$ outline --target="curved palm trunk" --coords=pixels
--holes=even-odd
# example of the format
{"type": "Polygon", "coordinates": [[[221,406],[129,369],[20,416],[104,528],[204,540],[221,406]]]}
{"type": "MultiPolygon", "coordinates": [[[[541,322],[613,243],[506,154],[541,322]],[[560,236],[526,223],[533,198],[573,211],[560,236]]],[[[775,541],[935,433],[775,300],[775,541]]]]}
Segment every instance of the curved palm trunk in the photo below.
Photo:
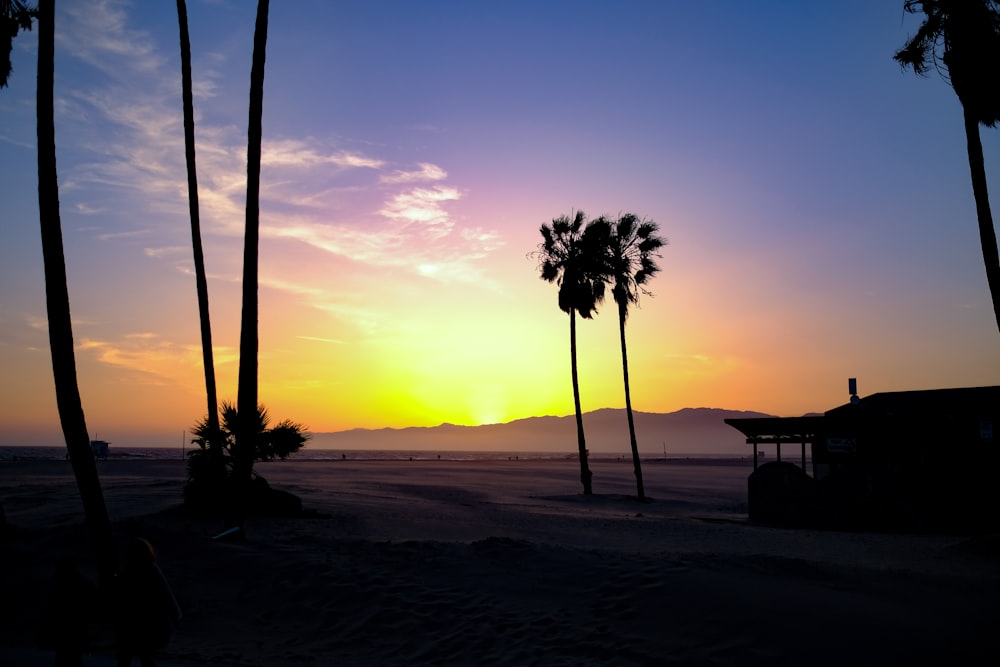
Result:
{"type": "Polygon", "coordinates": [[[201,337],[207,401],[207,425],[211,436],[210,445],[215,443],[219,429],[219,424],[213,350],[208,297],[207,281],[200,230],[200,219],[196,165],[190,44],[186,6],[185,0],[176,0],[179,21],[182,79],[182,88],[185,146],[193,254],[201,329],[201,337]]]}
{"type": "Polygon", "coordinates": [[[997,325],[1000,332],[1000,253],[997,246],[997,239],[991,213],[985,169],[983,151],[980,137],[978,120],[967,110],[963,108],[970,170],[979,228],[983,257],[997,325]]]}
{"type": "Polygon", "coordinates": [[[584,433],[578,379],[575,310],[570,308],[571,367],[579,452],[579,457],[581,472],[581,479],[584,494],[589,496],[592,492],[592,474],[589,468],[587,452],[584,433]]]}
{"type": "Polygon", "coordinates": [[[258,264],[259,230],[259,198],[262,140],[262,117],[264,73],[269,0],[258,0],[252,60],[248,133],[247,188],[242,308],[237,408],[238,421],[234,462],[234,474],[239,498],[236,519],[237,525],[244,527],[257,435],[254,417],[257,413],[258,394],[258,264]]]}
{"type": "Polygon", "coordinates": [[[54,0],[42,0],[39,5],[39,26],[37,93],[38,188],[49,339],[57,404],[62,429],[83,505],[87,527],[95,553],[102,582],[109,583],[117,569],[115,551],[110,522],[92,452],[77,381],[68,289],[59,209],[54,120],[54,0]]]}
{"type": "Polygon", "coordinates": [[[627,354],[625,328],[627,309],[626,305],[619,303],[618,307],[619,311],[619,320],[620,338],[624,383],[625,400],[630,439],[630,443],[637,488],[637,497],[639,501],[646,501],[644,489],[640,458],[638,452],[630,394],[630,389],[627,354]]]}

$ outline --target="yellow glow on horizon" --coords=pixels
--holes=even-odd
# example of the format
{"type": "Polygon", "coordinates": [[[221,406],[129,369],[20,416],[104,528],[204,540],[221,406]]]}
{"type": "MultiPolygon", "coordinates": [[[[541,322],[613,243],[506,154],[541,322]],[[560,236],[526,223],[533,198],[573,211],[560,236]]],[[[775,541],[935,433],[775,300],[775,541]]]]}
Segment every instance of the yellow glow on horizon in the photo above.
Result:
{"type": "MultiPolygon", "coordinates": [[[[259,397],[275,419],[293,419],[315,432],[454,424],[474,426],[545,415],[570,416],[574,410],[570,368],[568,316],[557,309],[557,287],[543,283],[519,248],[529,247],[534,236],[518,241],[518,250],[481,267],[483,281],[391,269],[385,279],[373,282],[369,271],[343,262],[333,267],[297,252],[281,269],[308,263],[312,290],[300,289],[291,281],[269,283],[261,288],[259,397]],[[327,284],[337,284],[342,294],[326,290],[327,284]]],[[[690,406],[758,410],[786,416],[827,409],[843,401],[847,376],[860,376],[864,392],[932,387],[936,381],[911,369],[885,368],[872,343],[861,350],[842,337],[819,306],[796,311],[796,318],[775,317],[781,305],[739,293],[739,269],[726,272],[668,264],[672,279],[652,285],[656,294],[631,311],[627,327],[633,409],[648,412],[669,412],[690,406]]],[[[116,336],[89,326],[77,341],[81,391],[90,430],[114,440],[113,427],[168,433],[167,445],[204,415],[205,402],[194,294],[188,296],[187,318],[168,321],[162,331],[149,321],[116,336]]],[[[583,411],[624,407],[618,326],[614,305],[607,301],[593,320],[577,320],[581,405],[583,411]]],[[[219,400],[237,400],[239,286],[226,282],[214,291],[213,328],[219,400]]],[[[35,416],[35,421],[55,421],[54,398],[45,406],[23,406],[15,387],[9,386],[7,403],[35,416]]],[[[44,379],[44,393],[51,397],[48,357],[40,342],[37,358],[16,373],[44,379]]]]}

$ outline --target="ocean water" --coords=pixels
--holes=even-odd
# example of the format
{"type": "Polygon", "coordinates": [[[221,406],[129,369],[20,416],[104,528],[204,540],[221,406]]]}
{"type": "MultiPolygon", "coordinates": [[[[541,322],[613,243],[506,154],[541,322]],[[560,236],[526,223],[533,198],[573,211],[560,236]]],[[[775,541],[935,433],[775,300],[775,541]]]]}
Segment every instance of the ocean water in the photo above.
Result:
{"type": "MultiPolygon", "coordinates": [[[[575,458],[575,453],[501,452],[455,451],[375,450],[356,451],[321,449],[306,449],[292,456],[289,460],[302,461],[363,460],[448,460],[457,461],[527,459],[539,460],[575,458]]],[[[118,460],[182,460],[193,448],[182,449],[177,447],[148,448],[111,446],[108,458],[118,460]]],[[[65,447],[50,446],[1,446],[0,451],[0,461],[33,460],[62,460],[67,458],[65,447]]]]}
{"type": "MultiPolygon", "coordinates": [[[[578,454],[574,451],[556,452],[483,451],[387,450],[340,450],[307,448],[292,456],[289,460],[300,461],[368,460],[461,461],[550,460],[576,460],[578,454]]],[[[152,448],[111,446],[108,458],[115,460],[182,460],[193,448],[168,447],[152,448]]],[[[67,459],[65,447],[53,446],[0,446],[0,462],[13,461],[54,461],[67,459]]],[[[671,455],[669,460],[697,459],[722,462],[745,460],[745,457],[729,455],[714,455],[692,454],[691,456],[671,455]]],[[[595,461],[630,460],[630,457],[614,453],[592,453],[589,459],[595,461]]],[[[655,456],[643,456],[643,460],[663,459],[655,456]]]]}

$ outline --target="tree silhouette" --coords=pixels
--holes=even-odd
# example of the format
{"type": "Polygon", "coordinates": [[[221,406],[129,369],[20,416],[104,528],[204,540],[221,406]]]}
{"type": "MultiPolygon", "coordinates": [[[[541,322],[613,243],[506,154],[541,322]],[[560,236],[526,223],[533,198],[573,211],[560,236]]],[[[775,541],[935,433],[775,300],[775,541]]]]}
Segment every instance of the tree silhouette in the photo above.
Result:
{"type": "Polygon", "coordinates": [[[307,432],[307,428],[301,424],[287,419],[280,422],[269,430],[265,448],[262,453],[268,461],[276,458],[284,460],[302,448],[311,436],[307,432]]]}
{"type": "MultiPolygon", "coordinates": [[[[252,422],[255,434],[254,451],[254,461],[268,461],[277,458],[284,459],[301,448],[311,437],[306,427],[299,423],[286,419],[272,427],[270,414],[264,405],[258,404],[252,422]]],[[[231,403],[224,402],[221,409],[222,416],[221,429],[226,442],[231,445],[237,437],[239,421],[237,407],[231,403]]]]}
{"type": "Polygon", "coordinates": [[[535,254],[538,259],[541,279],[558,284],[558,303],[561,310],[569,314],[571,369],[583,494],[592,494],[592,473],[589,468],[582,416],[577,367],[576,314],[591,320],[604,296],[605,286],[603,256],[608,230],[607,221],[599,220],[586,224],[585,214],[578,210],[572,217],[564,216],[553,219],[551,223],[541,225],[540,230],[543,240],[535,254]]]}
{"type": "Polygon", "coordinates": [[[185,0],[176,0],[179,23],[182,79],[182,92],[186,162],[188,182],[189,206],[193,253],[200,321],[203,364],[205,378],[208,422],[207,426],[214,432],[219,432],[217,397],[207,283],[200,228],[200,220],[196,164],[190,42],[185,0]]]}
{"type": "MultiPolygon", "coordinates": [[[[263,90],[269,4],[268,0],[258,0],[252,59],[248,131],[247,182],[246,212],[243,269],[241,329],[237,403],[240,415],[249,415],[255,412],[258,402],[258,259],[259,237],[259,199],[262,141],[263,90]]],[[[237,429],[234,471],[240,491],[235,524],[244,530],[246,508],[253,469],[253,457],[256,434],[253,419],[243,419],[237,429]]]]}
{"type": "Polygon", "coordinates": [[[21,30],[31,30],[32,20],[37,17],[39,11],[22,0],[0,0],[0,51],[0,88],[7,87],[12,70],[11,57],[13,40],[21,30]]]}
{"type": "Polygon", "coordinates": [[[38,181],[39,210],[44,269],[48,331],[57,404],[61,426],[84,509],[85,519],[95,553],[102,583],[110,583],[117,569],[116,556],[110,522],[91,448],[77,380],[68,288],[59,206],[54,119],[54,0],[41,0],[38,12],[39,33],[36,111],[37,117],[38,181]]]}
{"type": "MultiPolygon", "coordinates": [[[[236,479],[234,464],[237,449],[236,444],[242,422],[236,405],[224,400],[215,421],[215,425],[211,425],[207,416],[194,426],[192,443],[199,447],[188,453],[188,479],[184,493],[186,506],[201,511],[227,510],[233,495],[246,480],[236,479]]],[[[268,461],[277,458],[284,459],[300,449],[312,437],[305,426],[287,419],[272,427],[269,413],[263,405],[258,405],[249,420],[254,432],[252,461],[268,461]]],[[[266,505],[266,498],[256,497],[251,504],[258,506],[266,505]]],[[[252,472],[252,478],[261,481],[259,476],[252,472]]],[[[256,489],[259,496],[262,487],[258,485],[256,489]]],[[[270,493],[269,487],[264,487],[265,493],[270,493]]]]}
{"type": "Polygon", "coordinates": [[[609,225],[610,233],[607,245],[607,258],[608,278],[611,285],[613,297],[618,309],[618,314],[626,409],[633,463],[637,487],[637,496],[640,501],[646,501],[632,411],[625,329],[629,306],[638,303],[639,293],[650,294],[643,286],[660,270],[654,259],[659,256],[658,250],[665,244],[664,240],[656,235],[659,226],[654,222],[641,219],[633,213],[626,213],[609,225]]]}
{"type": "Polygon", "coordinates": [[[904,69],[908,68],[923,76],[933,67],[950,83],[962,105],[972,185],[976,206],[982,252],[997,325],[1000,331],[1000,255],[989,203],[987,183],[979,124],[994,128],[1000,117],[1000,4],[996,0],[904,0],[904,10],[909,13],[922,12],[926,18],[914,36],[893,57],[904,69]]]}
{"type": "MultiPolygon", "coordinates": [[[[271,427],[270,413],[263,404],[259,404],[251,421],[255,432],[254,461],[266,461],[278,458],[283,459],[302,448],[311,437],[306,426],[299,423],[286,419],[271,427]]],[[[207,417],[196,424],[192,431],[194,436],[192,443],[198,445],[199,449],[191,451],[190,456],[203,459],[206,453],[221,449],[224,456],[232,456],[240,422],[237,406],[225,400],[220,407],[221,421],[217,414],[215,422],[219,424],[221,438],[212,439],[213,430],[207,417]]]]}

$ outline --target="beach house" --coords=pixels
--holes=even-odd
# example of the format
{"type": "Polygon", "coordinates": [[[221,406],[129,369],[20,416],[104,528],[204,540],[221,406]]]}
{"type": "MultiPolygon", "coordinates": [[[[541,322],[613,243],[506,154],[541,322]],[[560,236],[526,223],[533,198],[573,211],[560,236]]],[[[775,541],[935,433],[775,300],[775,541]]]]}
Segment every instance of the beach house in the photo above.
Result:
{"type": "Polygon", "coordinates": [[[1000,422],[1000,386],[875,393],[859,399],[851,382],[851,402],[817,415],[787,418],[725,419],[726,423],[742,432],[754,449],[754,470],[748,481],[748,512],[752,520],[799,524],[821,524],[848,527],[918,530],[973,530],[1000,526],[1000,484],[996,483],[1000,461],[1000,440],[994,430],[1000,422]],[[762,446],[775,447],[774,461],[759,466],[758,456],[762,446]]]}

